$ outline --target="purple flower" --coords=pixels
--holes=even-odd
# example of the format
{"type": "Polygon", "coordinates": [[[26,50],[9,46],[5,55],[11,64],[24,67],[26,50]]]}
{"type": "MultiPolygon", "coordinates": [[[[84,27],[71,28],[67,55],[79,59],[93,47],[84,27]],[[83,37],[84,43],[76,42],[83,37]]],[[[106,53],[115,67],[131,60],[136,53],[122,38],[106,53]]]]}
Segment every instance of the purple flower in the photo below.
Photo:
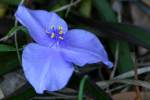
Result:
{"type": "Polygon", "coordinates": [[[23,51],[22,58],[22,63],[24,72],[27,79],[34,88],[35,89],[37,93],[43,93],[44,90],[53,91],[55,91],[61,89],[66,85],[70,78],[74,70],[73,64],[75,64],[79,66],[84,66],[85,64],[89,64],[93,63],[102,62],[110,68],[112,67],[112,63],[108,60],[108,57],[106,52],[103,46],[97,37],[91,33],[87,31],[80,29],[76,29],[68,30],[68,27],[65,21],[59,17],[56,13],[52,12],[49,12],[41,10],[32,10],[27,8],[22,5],[20,5],[15,15],[18,21],[24,26],[28,29],[30,35],[34,40],[37,43],[31,43],[26,46],[23,51]]]}

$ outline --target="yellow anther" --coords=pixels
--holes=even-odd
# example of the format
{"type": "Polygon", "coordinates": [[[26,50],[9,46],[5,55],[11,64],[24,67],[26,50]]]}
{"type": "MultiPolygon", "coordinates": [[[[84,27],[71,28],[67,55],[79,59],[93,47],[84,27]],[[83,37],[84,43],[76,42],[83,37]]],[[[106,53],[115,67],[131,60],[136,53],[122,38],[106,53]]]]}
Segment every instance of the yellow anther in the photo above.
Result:
{"type": "Polygon", "coordinates": [[[62,35],[63,33],[63,31],[59,31],[59,34],[62,35]]]}
{"type": "Polygon", "coordinates": [[[54,25],[50,25],[52,26],[49,28],[54,29],[54,25]]]}
{"type": "Polygon", "coordinates": [[[59,39],[63,40],[64,38],[60,36],[59,39]]]}
{"type": "Polygon", "coordinates": [[[62,26],[59,26],[58,29],[61,30],[63,29],[62,26]]]}
{"type": "Polygon", "coordinates": [[[55,36],[55,34],[53,32],[51,35],[51,38],[54,38],[55,36]]]}

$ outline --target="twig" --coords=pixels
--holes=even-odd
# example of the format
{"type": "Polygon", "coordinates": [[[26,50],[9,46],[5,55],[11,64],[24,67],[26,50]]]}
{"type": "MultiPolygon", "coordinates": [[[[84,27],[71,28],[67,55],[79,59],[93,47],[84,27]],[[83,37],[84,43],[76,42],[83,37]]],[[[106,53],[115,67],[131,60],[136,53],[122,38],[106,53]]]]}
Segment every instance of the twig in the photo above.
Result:
{"type": "MultiPolygon", "coordinates": [[[[134,71],[135,75],[134,76],[135,80],[138,80],[138,76],[137,67],[137,62],[135,58],[135,62],[134,71]]],[[[139,86],[135,86],[136,92],[136,98],[139,100],[141,100],[140,89],[139,91],[139,86]]]]}
{"type": "MultiPolygon", "coordinates": [[[[115,76],[115,74],[117,67],[119,55],[119,42],[117,42],[116,47],[115,56],[115,60],[113,69],[110,76],[110,80],[114,78],[113,77],[115,76]]],[[[118,22],[121,23],[121,20],[119,18],[121,18],[122,17],[120,12],[116,12],[118,13],[118,18],[118,22]]],[[[109,86],[107,90],[110,95],[111,93],[109,90],[109,86]]]]}
{"type": "MultiPolygon", "coordinates": [[[[131,77],[135,76],[134,75],[134,70],[127,72],[117,76],[112,79],[123,79],[131,77]]],[[[150,72],[150,66],[146,66],[148,67],[145,67],[137,69],[137,73],[138,75],[148,72],[150,72]]]]}
{"type": "MultiPolygon", "coordinates": [[[[110,76],[110,80],[113,79],[114,76],[117,68],[117,66],[119,55],[119,42],[117,42],[116,47],[115,56],[115,60],[113,69],[110,76]]],[[[109,94],[110,96],[111,94],[111,90],[110,92],[109,85],[107,89],[107,90],[109,94]]]]}
{"type": "Polygon", "coordinates": [[[150,62],[146,62],[144,63],[138,63],[138,66],[150,66],[150,62]]]}
{"type": "Polygon", "coordinates": [[[111,79],[113,79],[114,76],[117,68],[117,66],[119,55],[119,41],[116,45],[115,60],[114,65],[114,67],[111,73],[110,78],[111,79]]]}
{"type": "Polygon", "coordinates": [[[47,91],[47,93],[48,93],[55,96],[66,97],[67,95],[55,92],[51,92],[47,91]]]}
{"type": "MultiPolygon", "coordinates": [[[[71,8],[72,7],[68,7],[68,8],[65,14],[65,16],[66,18],[68,14],[71,8]]],[[[74,0],[71,0],[70,3],[70,4],[73,3],[74,0]]]]}
{"type": "Polygon", "coordinates": [[[126,84],[124,85],[118,86],[114,88],[110,89],[108,89],[110,90],[105,92],[111,92],[116,91],[123,88],[127,86],[126,84]]]}
{"type": "MultiPolygon", "coordinates": [[[[18,47],[17,34],[17,30],[14,35],[14,39],[15,43],[16,51],[18,59],[18,60],[21,66],[21,59],[18,47]]],[[[15,19],[15,25],[13,26],[17,27],[18,23],[17,19],[15,19]]],[[[20,5],[22,5],[23,4],[25,0],[21,0],[20,5]]]]}
{"type": "MultiPolygon", "coordinates": [[[[118,41],[116,45],[115,58],[114,67],[112,73],[111,71],[110,79],[112,79],[114,77],[117,67],[119,55],[119,48],[120,44],[118,41]]],[[[122,8],[123,7],[119,6],[119,2],[116,1],[116,7],[120,7],[115,9],[116,8],[112,7],[115,11],[116,10],[118,18],[117,19],[120,24],[122,21],[122,8]]],[[[115,7],[115,4],[114,5],[115,7]]]]}
{"type": "Polygon", "coordinates": [[[74,6],[80,2],[82,0],[76,0],[75,2],[71,3],[61,7],[61,8],[54,10],[53,11],[53,12],[57,12],[62,11],[70,7],[74,6]]]}
{"type": "Polygon", "coordinates": [[[8,36],[8,35],[1,38],[0,37],[0,42],[3,41],[5,41],[14,35],[14,32],[12,32],[11,35],[8,36]]]}
{"type": "MultiPolygon", "coordinates": [[[[17,35],[17,30],[14,35],[14,39],[15,43],[16,51],[19,63],[21,64],[21,59],[18,46],[17,35]]],[[[16,19],[15,18],[15,26],[16,28],[18,23],[16,19]]]]}
{"type": "Polygon", "coordinates": [[[47,97],[45,96],[43,97],[34,97],[31,99],[29,100],[51,100],[60,99],[58,100],[63,99],[67,99],[72,100],[73,99],[77,99],[77,96],[69,96],[63,97],[59,96],[55,97],[57,96],[52,96],[48,97],[47,95],[47,97]]]}
{"type": "Polygon", "coordinates": [[[123,79],[125,80],[110,80],[97,82],[96,84],[101,87],[105,87],[111,84],[116,83],[122,83],[126,84],[133,85],[141,86],[145,88],[150,89],[150,83],[145,81],[137,80],[123,79]]]}

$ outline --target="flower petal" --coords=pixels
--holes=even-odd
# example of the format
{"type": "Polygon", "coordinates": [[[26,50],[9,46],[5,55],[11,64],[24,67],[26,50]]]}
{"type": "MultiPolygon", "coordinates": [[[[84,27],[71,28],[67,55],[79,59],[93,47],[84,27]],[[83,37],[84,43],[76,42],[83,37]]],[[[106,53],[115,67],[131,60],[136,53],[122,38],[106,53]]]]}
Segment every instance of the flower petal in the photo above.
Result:
{"type": "Polygon", "coordinates": [[[53,12],[49,12],[42,10],[29,10],[28,8],[29,11],[36,20],[39,21],[39,22],[44,28],[48,30],[49,28],[50,30],[51,26],[54,26],[54,28],[59,28],[59,26],[62,26],[64,34],[65,33],[68,31],[68,27],[66,22],[60,17],[55,13],[53,12]]]}
{"type": "Polygon", "coordinates": [[[80,66],[82,66],[86,64],[96,63],[101,61],[102,62],[106,65],[111,68],[112,67],[112,63],[108,60],[108,57],[106,52],[103,46],[97,37],[91,33],[87,31],[79,29],[75,29],[68,31],[65,36],[64,39],[64,44],[60,46],[62,46],[62,52],[64,56],[64,57],[67,61],[72,62],[80,66]]]}
{"type": "Polygon", "coordinates": [[[28,29],[31,36],[38,44],[40,44],[48,46],[52,44],[53,43],[46,33],[47,30],[49,30],[48,27],[49,29],[51,25],[54,25],[54,27],[59,27],[57,26],[62,25],[64,31],[65,33],[68,29],[66,22],[62,19],[56,14],[51,12],[50,14],[49,12],[42,10],[32,10],[27,8],[22,5],[20,5],[17,10],[15,15],[18,21],[22,24],[28,29]]]}
{"type": "Polygon", "coordinates": [[[27,45],[24,50],[23,52],[22,59],[23,68],[25,75],[27,79],[35,89],[37,93],[43,93],[44,90],[53,91],[54,91],[58,90],[62,88],[66,85],[72,74],[74,69],[71,63],[69,63],[65,61],[64,60],[60,54],[60,52],[56,49],[49,48],[42,46],[41,46],[37,44],[32,43],[28,45],[27,45]]]}

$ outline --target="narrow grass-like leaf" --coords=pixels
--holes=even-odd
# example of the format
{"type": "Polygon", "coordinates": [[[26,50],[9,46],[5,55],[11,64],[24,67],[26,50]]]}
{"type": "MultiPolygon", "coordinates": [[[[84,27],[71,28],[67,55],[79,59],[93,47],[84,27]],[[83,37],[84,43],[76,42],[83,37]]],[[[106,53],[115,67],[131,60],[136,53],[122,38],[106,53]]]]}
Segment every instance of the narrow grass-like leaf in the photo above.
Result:
{"type": "Polygon", "coordinates": [[[13,36],[16,32],[20,30],[24,32],[28,32],[27,31],[24,27],[20,26],[14,26],[6,35],[5,37],[4,35],[4,37],[0,39],[0,41],[4,41],[8,39],[13,36]]]}
{"type": "Polygon", "coordinates": [[[7,3],[5,4],[15,5],[19,4],[21,0],[0,0],[1,3],[7,3]]]}
{"type": "Polygon", "coordinates": [[[81,81],[80,84],[78,97],[78,100],[83,100],[83,97],[84,87],[86,80],[88,77],[89,76],[84,76],[81,81]]]}
{"type": "Polygon", "coordinates": [[[150,49],[150,32],[136,26],[123,24],[112,23],[111,25],[115,28],[116,28],[123,32],[127,33],[129,34],[122,34],[125,35],[126,38],[130,37],[133,38],[128,41],[132,41],[134,44],[138,44],[141,45],[146,48],[150,49]]]}
{"type": "Polygon", "coordinates": [[[80,4],[81,4],[79,11],[80,11],[81,15],[85,16],[86,17],[90,17],[91,11],[91,7],[92,3],[91,5],[91,0],[82,0],[80,4]]]}
{"type": "Polygon", "coordinates": [[[95,100],[112,100],[112,98],[100,88],[90,80],[88,77],[85,82],[84,89],[85,92],[87,92],[92,95],[93,98],[94,97],[95,100]],[[90,92],[90,93],[89,93],[90,92]]]}
{"type": "Polygon", "coordinates": [[[8,52],[2,52],[4,53],[0,53],[0,76],[2,76],[4,74],[14,70],[15,68],[16,70],[19,64],[16,56],[16,53],[8,52]]]}
{"type": "MultiPolygon", "coordinates": [[[[22,1],[20,0],[0,0],[0,3],[4,3],[10,5],[17,5],[22,1]]],[[[35,0],[35,2],[39,2],[40,3],[45,2],[45,0],[35,0]]]]}
{"type": "Polygon", "coordinates": [[[0,52],[5,52],[16,51],[16,48],[15,47],[3,44],[0,44],[0,52]]]}
{"type": "Polygon", "coordinates": [[[93,2],[93,3],[97,9],[98,11],[98,13],[102,20],[104,20],[108,22],[116,22],[117,20],[117,18],[112,10],[110,4],[109,6],[108,0],[92,0],[93,2]]]}
{"type": "Polygon", "coordinates": [[[68,21],[73,22],[71,23],[75,23],[78,25],[74,27],[79,27],[79,26],[83,28],[87,28],[91,31],[93,31],[97,35],[101,37],[113,38],[113,39],[126,41],[133,45],[137,45],[142,46],[148,49],[150,49],[150,41],[149,43],[150,37],[150,32],[144,29],[133,25],[118,23],[112,23],[97,21],[90,18],[87,18],[79,16],[76,14],[72,13],[69,15],[73,17],[69,18],[68,16],[68,21]]]}
{"type": "Polygon", "coordinates": [[[129,79],[124,79],[118,80],[120,79],[115,79],[113,80],[109,80],[97,82],[97,85],[101,87],[101,86],[105,87],[114,83],[122,83],[126,84],[131,85],[141,86],[145,88],[150,89],[150,83],[146,81],[139,80],[129,79]]]}
{"type": "MultiPolygon", "coordinates": [[[[118,62],[118,66],[117,68],[119,73],[122,73],[128,71],[132,69],[134,65],[132,60],[129,47],[128,43],[127,43],[123,41],[119,41],[112,39],[110,40],[109,41],[109,45],[113,55],[115,58],[115,51],[116,51],[115,49],[118,42],[119,42],[120,46],[119,47],[119,53],[118,62]],[[126,49],[126,51],[123,50],[126,49]]],[[[103,16],[103,20],[105,20],[107,22],[117,22],[117,18],[114,13],[108,1],[106,0],[93,0],[94,3],[96,8],[97,8],[99,15],[102,15],[103,16]]]]}
{"type": "MultiPolygon", "coordinates": [[[[83,92],[85,97],[87,97],[86,96],[95,100],[112,100],[112,99],[106,92],[96,85],[96,83],[94,82],[87,76],[82,77],[76,74],[74,74],[71,79],[69,83],[69,87],[73,87],[73,88],[77,86],[80,86],[79,92],[78,99],[82,100],[83,99],[83,92]]],[[[87,98],[84,98],[84,100],[85,99],[87,98]]]]}

